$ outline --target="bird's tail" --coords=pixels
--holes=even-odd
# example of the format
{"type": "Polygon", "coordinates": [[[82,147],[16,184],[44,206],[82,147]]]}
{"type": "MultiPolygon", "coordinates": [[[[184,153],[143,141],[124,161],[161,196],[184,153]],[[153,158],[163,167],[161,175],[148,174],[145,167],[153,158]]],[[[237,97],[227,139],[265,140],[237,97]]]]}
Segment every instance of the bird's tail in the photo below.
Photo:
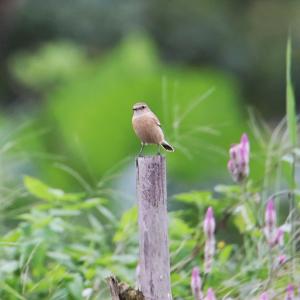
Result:
{"type": "Polygon", "coordinates": [[[167,151],[174,152],[175,151],[174,147],[170,145],[167,141],[164,140],[161,144],[162,147],[167,151]]]}

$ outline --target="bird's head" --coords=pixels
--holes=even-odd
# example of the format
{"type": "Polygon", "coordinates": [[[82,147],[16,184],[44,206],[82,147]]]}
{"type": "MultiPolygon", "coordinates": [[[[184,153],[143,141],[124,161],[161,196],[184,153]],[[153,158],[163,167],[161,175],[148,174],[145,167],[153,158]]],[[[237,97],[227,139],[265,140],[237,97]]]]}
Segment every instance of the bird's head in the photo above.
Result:
{"type": "Polygon", "coordinates": [[[141,114],[139,113],[144,113],[150,111],[150,110],[146,103],[142,102],[140,102],[135,104],[134,103],[133,109],[134,113],[141,114]]]}

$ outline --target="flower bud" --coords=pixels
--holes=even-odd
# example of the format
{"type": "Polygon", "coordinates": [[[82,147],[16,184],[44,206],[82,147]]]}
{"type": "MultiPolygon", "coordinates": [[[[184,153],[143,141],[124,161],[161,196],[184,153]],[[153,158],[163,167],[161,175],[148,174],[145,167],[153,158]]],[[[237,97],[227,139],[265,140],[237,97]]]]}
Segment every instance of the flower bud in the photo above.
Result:
{"type": "Polygon", "coordinates": [[[249,162],[250,146],[249,140],[247,135],[248,134],[244,133],[241,138],[241,143],[243,151],[244,151],[245,157],[247,160],[247,162],[249,162]]]}
{"type": "Polygon", "coordinates": [[[230,173],[231,173],[232,177],[235,182],[240,182],[244,180],[249,174],[249,162],[250,150],[250,146],[248,138],[246,134],[243,134],[241,138],[240,142],[241,143],[232,145],[229,151],[230,157],[230,159],[227,166],[230,173]]]}
{"type": "Polygon", "coordinates": [[[216,300],[216,298],[214,292],[212,288],[209,288],[207,292],[207,296],[206,296],[205,300],[216,300]]]}
{"type": "Polygon", "coordinates": [[[206,237],[204,253],[204,271],[206,274],[211,272],[213,259],[215,252],[215,239],[214,235],[215,229],[216,223],[215,225],[215,220],[212,207],[209,207],[207,210],[204,221],[203,225],[204,233],[206,237]]]}
{"type": "Polygon", "coordinates": [[[198,267],[194,267],[192,271],[191,282],[191,287],[193,295],[195,300],[201,300],[203,299],[203,295],[201,290],[202,286],[202,284],[199,269],[198,267]]]}
{"type": "Polygon", "coordinates": [[[267,203],[265,214],[265,234],[268,242],[270,246],[273,246],[275,241],[277,232],[276,227],[276,212],[275,208],[274,201],[273,199],[269,199],[267,203]]]}
{"type": "Polygon", "coordinates": [[[276,226],[276,213],[274,201],[273,199],[269,199],[267,203],[265,215],[265,218],[266,226],[273,228],[276,226]]]}
{"type": "Polygon", "coordinates": [[[214,215],[212,207],[209,207],[207,210],[204,221],[203,225],[204,231],[205,234],[207,238],[211,238],[214,234],[215,228],[215,222],[214,215]]]}

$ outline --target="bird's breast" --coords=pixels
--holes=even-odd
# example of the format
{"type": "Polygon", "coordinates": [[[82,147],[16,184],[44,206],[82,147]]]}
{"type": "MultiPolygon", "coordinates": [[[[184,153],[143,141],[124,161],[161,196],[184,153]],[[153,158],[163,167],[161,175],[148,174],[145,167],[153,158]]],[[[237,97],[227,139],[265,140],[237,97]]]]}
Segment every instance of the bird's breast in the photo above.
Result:
{"type": "Polygon", "coordinates": [[[153,117],[149,114],[144,114],[146,115],[137,116],[133,116],[132,121],[133,127],[136,134],[141,140],[142,142],[150,144],[159,144],[164,140],[164,136],[162,131],[153,117]]]}

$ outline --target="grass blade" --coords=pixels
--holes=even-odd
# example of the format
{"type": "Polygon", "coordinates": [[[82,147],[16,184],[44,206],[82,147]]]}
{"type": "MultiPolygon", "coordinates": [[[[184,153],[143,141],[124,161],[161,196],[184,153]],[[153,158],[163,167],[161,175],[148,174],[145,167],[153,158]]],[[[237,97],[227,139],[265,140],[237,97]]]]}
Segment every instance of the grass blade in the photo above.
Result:
{"type": "Polygon", "coordinates": [[[291,60],[292,48],[292,44],[290,36],[289,37],[287,42],[286,57],[286,102],[287,108],[286,106],[287,116],[287,124],[289,135],[289,139],[292,147],[295,147],[297,143],[297,128],[296,113],[295,96],[292,83],[291,74],[291,60]]]}
{"type": "Polygon", "coordinates": [[[25,298],[10,286],[4,282],[0,282],[0,286],[2,290],[7,292],[9,294],[14,296],[16,298],[14,299],[25,300],[27,299],[25,298]]]}

